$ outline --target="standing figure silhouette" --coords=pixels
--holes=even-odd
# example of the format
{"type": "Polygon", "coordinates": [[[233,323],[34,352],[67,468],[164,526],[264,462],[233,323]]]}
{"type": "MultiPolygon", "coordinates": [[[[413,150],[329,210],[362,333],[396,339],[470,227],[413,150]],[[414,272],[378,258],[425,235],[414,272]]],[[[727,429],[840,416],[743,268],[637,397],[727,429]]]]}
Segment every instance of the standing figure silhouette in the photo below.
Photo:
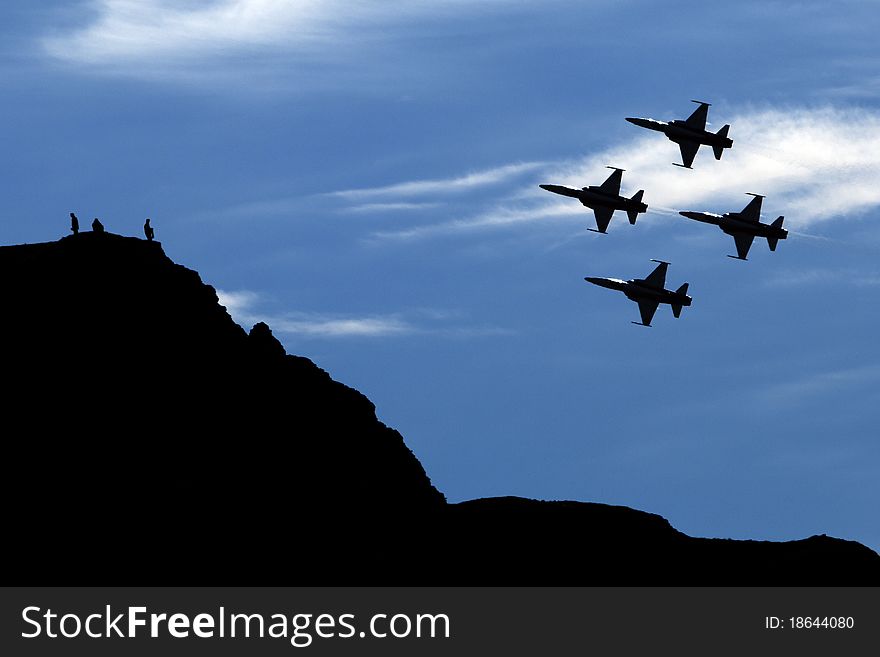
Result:
{"type": "Polygon", "coordinates": [[[96,217],[92,223],[92,230],[97,233],[104,233],[104,227],[97,217],[96,217]]]}
{"type": "Polygon", "coordinates": [[[79,224],[77,216],[72,212],[70,213],[71,225],[70,229],[74,235],[78,234],[79,230],[79,224]]]}
{"type": "Polygon", "coordinates": [[[144,227],[144,233],[148,241],[153,241],[154,237],[154,229],[151,227],[149,218],[147,218],[144,227]]]}

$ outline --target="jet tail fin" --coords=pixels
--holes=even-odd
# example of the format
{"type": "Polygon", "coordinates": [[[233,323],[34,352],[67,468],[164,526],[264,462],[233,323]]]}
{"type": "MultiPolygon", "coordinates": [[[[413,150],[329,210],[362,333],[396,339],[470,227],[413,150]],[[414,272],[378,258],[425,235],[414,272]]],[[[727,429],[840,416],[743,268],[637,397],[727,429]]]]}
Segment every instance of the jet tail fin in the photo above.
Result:
{"type": "MultiPolygon", "coordinates": [[[[682,310],[682,305],[673,303],[671,306],[672,311],[675,318],[679,318],[682,310]]],[[[676,294],[686,295],[688,289],[689,283],[685,283],[676,290],[676,294]]]]}
{"type": "MultiPolygon", "coordinates": [[[[635,225],[639,212],[636,210],[628,210],[627,214],[631,225],[635,225]]],[[[635,203],[641,203],[644,192],[644,190],[640,190],[632,196],[630,200],[635,203]]]]}
{"type": "MultiPolygon", "coordinates": [[[[723,154],[724,146],[720,145],[714,145],[713,149],[716,160],[720,160],[723,154]]],[[[725,124],[716,134],[716,135],[723,138],[727,138],[728,133],[730,126],[729,124],[725,124]]]]}
{"type": "MultiPolygon", "coordinates": [[[[771,251],[775,251],[778,241],[778,237],[768,237],[767,239],[769,247],[771,251]]],[[[770,225],[774,228],[782,228],[784,216],[780,216],[770,225]]]]}

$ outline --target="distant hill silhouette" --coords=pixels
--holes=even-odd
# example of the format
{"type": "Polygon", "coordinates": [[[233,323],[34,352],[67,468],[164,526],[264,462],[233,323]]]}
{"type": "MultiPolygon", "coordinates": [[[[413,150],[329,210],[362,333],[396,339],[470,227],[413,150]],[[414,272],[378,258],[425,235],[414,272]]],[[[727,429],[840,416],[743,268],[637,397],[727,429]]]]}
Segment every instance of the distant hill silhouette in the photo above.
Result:
{"type": "Polygon", "coordinates": [[[3,513],[9,578],[30,584],[673,584],[880,584],[880,556],[858,543],[825,537],[782,543],[691,538],[675,530],[664,518],[628,508],[581,502],[544,502],[509,497],[448,504],[397,432],[378,421],[373,404],[360,393],[334,380],[308,359],[287,354],[264,323],[247,333],[234,322],[196,272],[171,262],[158,242],[94,232],[76,234],[51,243],[0,247],[0,278],[3,282],[3,320],[0,324],[5,458],[3,513]]]}

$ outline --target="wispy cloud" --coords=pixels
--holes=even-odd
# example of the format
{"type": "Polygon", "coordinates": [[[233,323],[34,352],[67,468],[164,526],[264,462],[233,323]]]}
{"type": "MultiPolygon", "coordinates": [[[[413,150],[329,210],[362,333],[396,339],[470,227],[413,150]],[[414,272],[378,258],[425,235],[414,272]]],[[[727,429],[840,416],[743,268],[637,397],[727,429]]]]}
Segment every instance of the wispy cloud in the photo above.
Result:
{"type": "Polygon", "coordinates": [[[252,324],[261,320],[255,319],[250,315],[250,311],[259,301],[259,295],[251,291],[230,291],[218,289],[216,291],[220,304],[225,307],[230,315],[237,320],[243,320],[243,324],[252,324]]]}
{"type": "Polygon", "coordinates": [[[854,386],[872,383],[880,380],[880,365],[868,365],[862,367],[817,373],[800,378],[796,380],[769,385],[760,392],[760,399],[766,404],[793,403],[799,403],[811,400],[816,396],[827,394],[854,386]]]}
{"type": "MultiPolygon", "coordinates": [[[[574,200],[564,204],[535,188],[540,181],[579,187],[603,181],[607,164],[625,167],[622,192],[628,194],[644,188],[650,214],[675,215],[680,210],[737,211],[747,204],[746,191],[765,195],[764,211],[767,216],[785,215],[787,227],[797,229],[836,218],[862,215],[880,204],[880,113],[858,108],[811,108],[748,110],[727,116],[719,109],[717,118],[731,123],[734,147],[717,163],[708,147],[702,148],[691,171],[670,166],[679,156],[677,146],[656,133],[645,134],[634,131],[631,139],[579,160],[550,163],[531,163],[517,174],[532,173],[531,180],[516,179],[516,189],[499,185],[493,195],[486,194],[479,212],[436,223],[374,234],[378,239],[412,239],[524,223],[567,214],[583,219],[584,211],[574,200]]],[[[385,197],[445,194],[455,189],[447,185],[423,186],[424,181],[412,181],[380,188],[385,197]]],[[[491,171],[515,171],[502,166],[491,171]]]]}
{"type": "Polygon", "coordinates": [[[304,207],[314,209],[317,205],[326,210],[344,214],[419,213],[434,210],[448,205],[452,197],[463,199],[465,195],[479,193],[494,186],[510,189],[504,185],[515,184],[529,174],[547,166],[544,162],[520,162],[492,168],[474,171],[455,177],[417,180],[377,187],[341,190],[302,196],[288,196],[247,201],[199,213],[198,218],[215,220],[219,217],[275,217],[303,211],[304,207]]]}
{"type": "Polygon", "coordinates": [[[431,194],[447,194],[468,191],[476,188],[500,184],[524,173],[534,171],[546,166],[544,162],[521,162],[464,174],[460,176],[442,179],[431,179],[410,181],[380,187],[344,190],[329,193],[328,195],[348,199],[357,199],[381,197],[406,197],[431,194]]]}
{"type": "Polygon", "coordinates": [[[217,289],[217,293],[220,301],[236,322],[247,327],[259,322],[265,322],[276,332],[316,337],[364,337],[400,335],[414,332],[417,328],[396,315],[357,317],[331,316],[314,313],[293,312],[272,315],[260,311],[259,306],[263,305],[263,299],[258,293],[251,291],[231,291],[217,289]]]}
{"type": "Polygon", "coordinates": [[[83,64],[94,65],[162,59],[186,60],[198,56],[211,56],[230,49],[239,50],[284,46],[305,49],[331,38],[341,21],[333,16],[344,16],[349,21],[365,20],[373,13],[362,3],[351,5],[344,13],[338,3],[331,0],[300,0],[293,2],[274,0],[219,0],[212,2],[180,2],[165,0],[94,0],[91,4],[93,20],[87,25],[71,33],[56,35],[45,39],[44,44],[49,53],[59,58],[83,64]]]}
{"type": "Polygon", "coordinates": [[[415,335],[430,335],[457,338],[485,337],[512,334],[510,330],[495,327],[459,325],[449,322],[461,319],[457,313],[433,309],[420,309],[408,313],[376,314],[365,316],[356,316],[303,312],[264,313],[258,309],[264,302],[259,294],[251,291],[236,291],[216,290],[221,304],[225,306],[235,321],[244,326],[248,327],[258,322],[266,322],[274,332],[304,338],[376,338],[415,335]]]}
{"type": "Polygon", "coordinates": [[[90,69],[142,77],[181,77],[210,74],[207,65],[236,59],[241,65],[250,57],[262,57],[280,53],[299,53],[311,57],[337,54],[357,44],[364,46],[389,31],[392,26],[408,26],[435,17],[453,19],[511,4],[514,0],[487,0],[480,4],[463,0],[389,0],[385,2],[352,2],[345,0],[215,0],[211,1],[179,0],[92,0],[89,4],[88,20],[79,28],[46,36],[43,41],[44,50],[53,58],[90,69]]]}
{"type": "Polygon", "coordinates": [[[293,313],[270,319],[272,328],[278,332],[311,337],[380,337],[405,335],[416,332],[416,327],[396,316],[342,317],[332,317],[324,315],[304,313],[293,313]]]}
{"type": "Polygon", "coordinates": [[[501,207],[492,209],[480,215],[474,217],[439,223],[422,225],[393,231],[378,231],[373,234],[373,239],[384,240],[392,239],[401,240],[424,238],[436,235],[473,231],[495,227],[504,227],[516,224],[555,217],[579,216],[583,213],[579,206],[557,202],[537,208],[523,208],[501,207]]]}
{"type": "Polygon", "coordinates": [[[770,287],[796,287],[804,285],[811,285],[828,283],[839,284],[843,283],[856,287],[869,287],[880,286],[880,274],[867,274],[863,272],[852,270],[837,270],[814,268],[815,269],[787,270],[776,273],[766,280],[766,285],[770,287]]]}
{"type": "Polygon", "coordinates": [[[409,211],[414,211],[432,209],[438,207],[439,203],[417,203],[396,202],[392,203],[369,203],[345,207],[341,211],[345,213],[362,214],[409,211]]]}
{"type": "MultiPolygon", "coordinates": [[[[862,100],[869,99],[876,99],[880,94],[880,76],[861,76],[857,83],[849,84],[845,84],[832,87],[829,89],[822,89],[820,93],[829,96],[837,96],[841,98],[850,98],[862,100]]],[[[872,72],[874,65],[872,59],[872,72]]]]}

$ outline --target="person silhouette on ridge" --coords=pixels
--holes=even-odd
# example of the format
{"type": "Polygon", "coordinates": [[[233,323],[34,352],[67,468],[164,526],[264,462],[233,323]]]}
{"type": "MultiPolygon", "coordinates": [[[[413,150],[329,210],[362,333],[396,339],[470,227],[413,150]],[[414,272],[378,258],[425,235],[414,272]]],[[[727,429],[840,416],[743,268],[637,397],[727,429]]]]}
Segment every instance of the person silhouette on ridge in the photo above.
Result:
{"type": "Polygon", "coordinates": [[[71,225],[70,229],[74,235],[77,235],[79,231],[79,224],[77,216],[72,212],[70,213],[71,225]]]}
{"type": "Polygon", "coordinates": [[[144,225],[144,233],[148,241],[153,241],[154,237],[154,230],[150,224],[150,220],[151,219],[147,218],[144,225]]]}
{"type": "Polygon", "coordinates": [[[104,227],[97,217],[96,217],[92,223],[92,230],[97,233],[104,233],[104,227]]]}

